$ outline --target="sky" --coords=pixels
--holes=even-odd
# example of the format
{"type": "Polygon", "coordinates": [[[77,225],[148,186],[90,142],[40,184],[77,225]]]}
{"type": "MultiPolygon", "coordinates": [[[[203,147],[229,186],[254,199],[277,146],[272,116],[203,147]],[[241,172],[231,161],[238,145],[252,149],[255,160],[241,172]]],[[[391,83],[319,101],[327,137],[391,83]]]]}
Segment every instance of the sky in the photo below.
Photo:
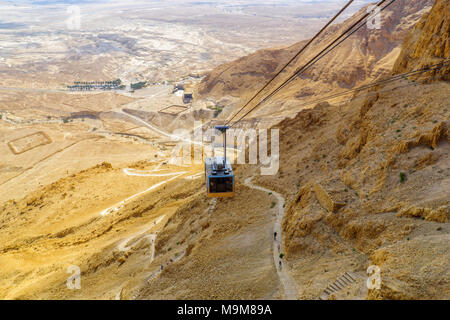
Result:
{"type": "MultiPolygon", "coordinates": [[[[300,3],[344,3],[348,0],[281,0],[239,0],[235,1],[219,0],[164,0],[164,2],[194,2],[198,3],[202,2],[215,3],[233,3],[237,5],[240,4],[268,4],[287,3],[291,4],[300,3]]],[[[144,1],[129,0],[0,0],[0,3],[19,4],[51,5],[60,4],[78,4],[80,5],[92,3],[109,3],[140,2],[144,1]]],[[[372,2],[376,2],[376,0],[357,0],[354,4],[368,3],[372,2]]],[[[144,2],[151,4],[153,2],[161,2],[161,0],[148,0],[144,2]]]]}

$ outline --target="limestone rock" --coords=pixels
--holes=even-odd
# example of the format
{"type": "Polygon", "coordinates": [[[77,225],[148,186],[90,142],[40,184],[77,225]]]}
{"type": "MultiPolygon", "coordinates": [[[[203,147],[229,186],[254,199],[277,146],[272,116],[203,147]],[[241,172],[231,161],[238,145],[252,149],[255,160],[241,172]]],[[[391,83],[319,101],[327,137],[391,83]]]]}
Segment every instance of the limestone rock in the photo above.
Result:
{"type": "Polygon", "coordinates": [[[314,190],[317,198],[319,202],[322,206],[323,207],[330,212],[336,213],[339,209],[345,206],[345,203],[341,202],[337,202],[333,200],[325,190],[318,183],[314,183],[314,190]]]}

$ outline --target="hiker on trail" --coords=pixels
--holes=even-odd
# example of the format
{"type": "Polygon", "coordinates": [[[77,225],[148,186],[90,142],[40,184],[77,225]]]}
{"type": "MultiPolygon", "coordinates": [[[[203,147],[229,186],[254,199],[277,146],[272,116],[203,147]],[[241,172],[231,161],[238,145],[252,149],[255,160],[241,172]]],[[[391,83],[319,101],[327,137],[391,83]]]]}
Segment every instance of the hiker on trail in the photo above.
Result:
{"type": "Polygon", "coordinates": [[[163,271],[163,265],[161,265],[160,268],[161,271],[163,271]]]}
{"type": "Polygon", "coordinates": [[[274,232],[274,240],[276,241],[277,236],[277,232],[274,232]]]}
{"type": "Polygon", "coordinates": [[[278,244],[278,252],[280,252],[281,248],[280,249],[280,244],[278,244]]]}
{"type": "Polygon", "coordinates": [[[282,269],[282,263],[280,259],[279,264],[279,268],[281,272],[282,269]]]}

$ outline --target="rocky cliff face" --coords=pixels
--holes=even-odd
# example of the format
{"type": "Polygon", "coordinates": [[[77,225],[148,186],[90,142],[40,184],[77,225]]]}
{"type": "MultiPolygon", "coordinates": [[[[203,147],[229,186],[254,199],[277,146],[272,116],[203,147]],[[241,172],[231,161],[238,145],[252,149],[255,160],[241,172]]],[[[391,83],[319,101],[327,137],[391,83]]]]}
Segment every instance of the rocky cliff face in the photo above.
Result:
{"type": "MultiPolygon", "coordinates": [[[[306,72],[302,78],[295,81],[278,96],[280,102],[289,99],[303,99],[316,95],[333,92],[342,88],[351,88],[367,81],[376,79],[391,72],[394,63],[400,51],[401,42],[406,34],[420,18],[424,14],[430,10],[433,0],[398,0],[381,14],[381,30],[371,29],[364,27],[346,41],[312,68],[306,72]]],[[[228,95],[243,99],[259,88],[285,64],[306,42],[304,41],[284,49],[266,50],[259,51],[254,54],[225,65],[220,66],[211,72],[200,85],[199,92],[201,96],[219,98],[228,95]]],[[[343,31],[367,11],[366,7],[345,22],[331,27],[321,36],[312,45],[293,65],[280,79],[286,78],[294,70],[301,66],[334,39],[343,31]]]]}
{"type": "MultiPolygon", "coordinates": [[[[336,290],[330,298],[343,299],[449,299],[450,287],[449,243],[450,229],[450,156],[449,118],[450,83],[429,73],[422,76],[425,83],[403,80],[355,95],[352,101],[339,107],[324,103],[298,113],[296,117],[282,121],[277,127],[280,131],[280,171],[276,177],[261,177],[257,182],[286,195],[289,199],[283,226],[287,260],[299,287],[304,288],[298,298],[316,298],[346,272],[353,274],[358,280],[344,290],[336,290]],[[380,269],[381,288],[367,288],[368,266],[375,266],[380,269]]],[[[436,0],[433,10],[416,25],[403,44],[402,54],[396,62],[395,72],[409,71],[448,59],[448,0],[436,0]]]]}
{"type": "MultiPolygon", "coordinates": [[[[437,0],[431,11],[422,18],[408,34],[402,46],[401,52],[394,66],[393,70],[396,74],[424,68],[440,62],[444,59],[449,59],[450,55],[450,0],[437,0]]],[[[425,77],[429,79],[431,74],[432,79],[439,79],[450,80],[450,67],[446,67],[437,71],[432,74],[428,73],[425,77]]]]}

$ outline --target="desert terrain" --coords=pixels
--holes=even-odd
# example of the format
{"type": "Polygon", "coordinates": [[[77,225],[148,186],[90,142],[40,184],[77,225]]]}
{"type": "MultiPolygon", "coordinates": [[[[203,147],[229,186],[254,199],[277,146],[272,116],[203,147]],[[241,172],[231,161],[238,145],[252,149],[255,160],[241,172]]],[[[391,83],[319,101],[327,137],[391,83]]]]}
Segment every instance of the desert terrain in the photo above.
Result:
{"type": "MultiPolygon", "coordinates": [[[[314,104],[316,99],[448,60],[450,55],[449,0],[399,0],[386,10],[381,30],[361,29],[319,63],[238,124],[238,128],[278,129],[280,133],[280,167],[275,176],[261,176],[261,165],[235,164],[235,197],[212,199],[205,194],[204,164],[183,163],[178,145],[183,138],[177,130],[183,129],[191,135],[227,121],[251,95],[275,74],[344,3],[339,1],[307,2],[285,1],[193,2],[177,1],[146,1],[80,2],[81,26],[69,31],[65,20],[68,6],[60,1],[43,1],[37,5],[1,1],[0,28],[0,299],[95,299],[128,300],[189,299],[449,299],[450,295],[450,212],[449,65],[442,68],[314,104]],[[76,81],[112,81],[119,78],[126,85],[144,81],[144,88],[105,91],[69,92],[66,87],[76,81]],[[377,266],[381,273],[381,288],[368,288],[368,267],[377,266]],[[81,287],[74,289],[67,285],[74,266],[80,270],[81,287]],[[194,102],[184,104],[181,85],[194,89],[194,102]]],[[[367,0],[350,7],[270,88],[279,83],[366,11],[367,0]]],[[[212,154],[211,144],[203,140],[203,158],[212,154]]],[[[230,146],[229,156],[234,159],[238,153],[230,146]]]]}
{"type": "MultiPolygon", "coordinates": [[[[340,4],[335,1],[326,1],[322,4],[298,3],[294,1],[264,1],[259,3],[240,1],[213,2],[165,1],[152,1],[151,6],[145,1],[116,1],[105,3],[101,1],[79,1],[74,8],[63,1],[40,1],[29,6],[28,1],[14,2],[0,1],[0,74],[0,87],[53,88],[63,88],[74,81],[99,81],[119,79],[127,83],[144,80],[153,82],[174,81],[183,76],[193,73],[204,73],[212,68],[251,53],[258,49],[289,44],[299,39],[308,39],[326,21],[329,15],[338,9],[340,4]]],[[[359,8],[359,3],[352,10],[359,8]]]]}

